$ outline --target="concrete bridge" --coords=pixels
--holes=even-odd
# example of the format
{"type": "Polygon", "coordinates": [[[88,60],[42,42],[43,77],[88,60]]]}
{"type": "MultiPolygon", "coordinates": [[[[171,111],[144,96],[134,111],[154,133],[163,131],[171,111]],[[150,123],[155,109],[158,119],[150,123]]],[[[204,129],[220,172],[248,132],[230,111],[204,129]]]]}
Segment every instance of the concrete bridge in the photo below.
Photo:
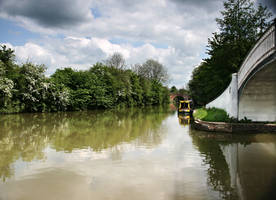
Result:
{"type": "Polygon", "coordinates": [[[272,26],[268,28],[261,38],[258,40],[245,59],[238,73],[232,74],[232,81],[228,87],[218,98],[206,105],[207,108],[212,107],[221,108],[227,111],[230,116],[238,119],[242,119],[245,117],[254,121],[276,121],[276,31],[275,33],[276,19],[272,25],[272,26]]]}
{"type": "Polygon", "coordinates": [[[244,144],[235,143],[224,145],[221,144],[219,145],[229,169],[230,181],[231,187],[235,189],[239,198],[243,200],[258,199],[275,199],[275,191],[275,184],[276,176],[275,172],[276,162],[274,153],[276,149],[276,145],[275,142],[272,142],[270,137],[270,139],[266,139],[265,143],[262,141],[255,141],[252,143],[245,146],[244,144]]]}

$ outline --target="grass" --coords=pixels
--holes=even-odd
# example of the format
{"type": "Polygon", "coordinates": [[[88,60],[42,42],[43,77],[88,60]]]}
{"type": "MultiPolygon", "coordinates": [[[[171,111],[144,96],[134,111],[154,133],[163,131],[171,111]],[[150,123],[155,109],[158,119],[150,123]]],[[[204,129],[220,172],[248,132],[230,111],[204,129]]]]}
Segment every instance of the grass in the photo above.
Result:
{"type": "Polygon", "coordinates": [[[201,109],[197,109],[196,111],[193,115],[195,119],[199,119],[204,121],[215,122],[227,122],[231,121],[227,112],[222,109],[214,108],[209,108],[207,109],[203,108],[199,108],[201,109]]]}
{"type": "MultiPolygon", "coordinates": [[[[199,119],[203,121],[215,122],[219,122],[238,123],[252,123],[252,120],[248,119],[245,117],[244,119],[238,120],[234,118],[230,118],[226,111],[222,109],[214,108],[207,108],[209,109],[203,108],[199,108],[198,110],[197,108],[193,114],[194,119],[199,119]]],[[[255,122],[253,123],[271,124],[276,124],[276,122],[255,122]]]]}
{"type": "Polygon", "coordinates": [[[202,120],[206,115],[207,117],[207,113],[208,114],[206,109],[202,108],[199,108],[198,110],[197,108],[193,114],[193,116],[195,119],[199,119],[202,120]]]}

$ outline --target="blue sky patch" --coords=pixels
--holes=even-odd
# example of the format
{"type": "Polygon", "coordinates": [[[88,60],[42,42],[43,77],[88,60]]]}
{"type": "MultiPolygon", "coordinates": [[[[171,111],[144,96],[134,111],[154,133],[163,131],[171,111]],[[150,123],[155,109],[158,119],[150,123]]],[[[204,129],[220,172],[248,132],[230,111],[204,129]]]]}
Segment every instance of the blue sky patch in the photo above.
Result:
{"type": "Polygon", "coordinates": [[[102,15],[99,9],[97,8],[91,8],[91,11],[95,19],[100,18],[102,15]]]}
{"type": "Polygon", "coordinates": [[[166,49],[168,48],[168,45],[167,44],[157,43],[151,43],[155,48],[159,48],[166,49]]]}
{"type": "Polygon", "coordinates": [[[109,40],[112,44],[119,44],[117,45],[126,44],[130,44],[134,47],[139,47],[145,44],[144,42],[140,41],[131,41],[131,42],[125,39],[119,38],[113,38],[109,40]]]}
{"type": "Polygon", "coordinates": [[[29,32],[31,31],[28,31],[22,27],[17,25],[13,22],[8,20],[2,19],[0,19],[1,34],[0,38],[0,42],[3,43],[10,43],[13,45],[19,46],[23,45],[27,42],[32,39],[36,39],[41,38],[40,34],[29,32]]]}

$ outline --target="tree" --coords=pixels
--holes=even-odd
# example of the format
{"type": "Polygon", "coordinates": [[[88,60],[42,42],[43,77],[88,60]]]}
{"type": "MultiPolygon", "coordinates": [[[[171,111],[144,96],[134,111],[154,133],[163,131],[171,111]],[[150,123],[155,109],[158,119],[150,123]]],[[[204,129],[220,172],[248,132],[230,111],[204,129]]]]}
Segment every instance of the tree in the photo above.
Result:
{"type": "Polygon", "coordinates": [[[74,73],[74,70],[71,68],[65,68],[63,69],[57,69],[55,73],[51,76],[51,79],[57,84],[61,85],[61,84],[66,86],[67,87],[74,87],[74,83],[72,81],[72,77],[74,73]]]}
{"type": "Polygon", "coordinates": [[[12,49],[8,48],[4,45],[2,45],[0,51],[0,109],[2,110],[6,110],[6,108],[11,106],[9,105],[12,99],[14,91],[14,81],[11,79],[15,76],[13,72],[15,71],[15,66],[13,65],[14,57],[14,52],[12,49]]]}
{"type": "MultiPolygon", "coordinates": [[[[66,110],[80,110],[117,107],[144,105],[162,104],[168,102],[168,89],[155,79],[147,79],[137,74],[130,70],[123,69],[124,61],[118,62],[109,66],[99,63],[96,64],[88,70],[80,71],[74,70],[70,68],[59,69],[49,78],[45,76],[46,67],[43,65],[37,65],[28,62],[22,65],[17,65],[14,61],[14,51],[3,46],[0,52],[0,113],[31,112],[48,112],[66,110]]],[[[111,64],[113,59],[109,59],[111,64]]]]}
{"type": "Polygon", "coordinates": [[[46,77],[44,73],[47,68],[43,65],[35,65],[31,63],[25,63],[20,69],[20,76],[17,81],[17,88],[18,97],[22,105],[24,111],[29,112],[42,112],[51,111],[66,110],[66,106],[68,105],[69,99],[69,95],[68,91],[64,88],[57,85],[52,82],[46,77]]]}
{"type": "Polygon", "coordinates": [[[170,89],[170,93],[178,93],[178,91],[176,87],[174,86],[173,85],[170,89]]]}
{"type": "Polygon", "coordinates": [[[20,73],[21,75],[19,79],[18,90],[20,97],[21,102],[25,105],[24,106],[25,111],[34,112],[43,111],[45,110],[41,107],[45,107],[41,105],[42,100],[45,99],[46,95],[45,91],[46,91],[49,86],[49,83],[46,83],[46,79],[44,74],[45,70],[46,69],[44,65],[35,65],[31,63],[25,63],[20,69],[20,73]]]}
{"type": "MultiPolygon", "coordinates": [[[[234,52],[236,52],[236,60],[232,61],[237,71],[240,66],[249,49],[254,45],[256,41],[263,33],[267,29],[270,24],[267,20],[273,15],[266,8],[259,4],[258,8],[254,8],[254,1],[250,0],[229,0],[224,3],[224,9],[221,13],[223,18],[217,18],[216,21],[219,27],[220,32],[219,34],[220,40],[214,37],[209,41],[209,45],[210,49],[208,54],[212,56],[216,52],[217,48],[223,47],[223,49],[228,47],[234,52]],[[217,44],[213,44],[216,40],[217,44]],[[226,47],[223,46],[226,45],[226,47]]],[[[215,33],[214,36],[218,34],[215,33]]]]}
{"type": "Polygon", "coordinates": [[[143,91],[139,81],[139,76],[137,74],[133,73],[131,73],[131,94],[134,101],[136,105],[141,105],[142,103],[143,96],[141,95],[143,95],[143,91]]]}
{"type": "Polygon", "coordinates": [[[224,10],[221,11],[222,17],[216,19],[220,32],[213,33],[212,38],[208,39],[208,47],[207,52],[210,57],[204,60],[199,67],[195,68],[193,72],[192,77],[188,84],[192,98],[199,104],[203,105],[213,100],[222,93],[231,81],[231,74],[238,71],[245,57],[250,49],[255,44],[257,40],[268,27],[271,24],[267,21],[271,17],[271,13],[266,8],[261,5],[257,7],[254,6],[253,0],[228,0],[224,2],[224,10]]]}
{"type": "Polygon", "coordinates": [[[188,90],[184,88],[180,88],[178,91],[179,94],[186,95],[188,94],[188,90]]]}
{"type": "Polygon", "coordinates": [[[5,45],[1,45],[2,50],[1,48],[0,53],[0,59],[3,63],[7,64],[9,62],[13,62],[15,57],[14,52],[15,51],[10,48],[6,48],[8,47],[5,45]]]}
{"type": "Polygon", "coordinates": [[[14,50],[10,49],[12,48],[8,48],[4,45],[1,45],[0,54],[0,61],[2,62],[3,66],[3,72],[2,72],[5,77],[10,79],[12,80],[17,77],[17,72],[18,66],[14,64],[15,57],[14,50]]]}
{"type": "Polygon", "coordinates": [[[154,80],[158,82],[159,83],[166,83],[168,80],[168,76],[167,69],[161,64],[159,62],[152,59],[148,59],[143,65],[136,64],[134,67],[134,71],[139,75],[150,80],[154,80]]]}
{"type": "Polygon", "coordinates": [[[0,62],[0,108],[2,107],[6,107],[7,103],[11,98],[13,94],[14,82],[11,80],[5,77],[4,78],[5,70],[4,64],[1,60],[0,62]]]}
{"type": "Polygon", "coordinates": [[[109,57],[106,61],[106,65],[110,67],[113,67],[119,69],[124,69],[126,66],[125,60],[122,54],[121,53],[115,52],[114,54],[109,57]]]}

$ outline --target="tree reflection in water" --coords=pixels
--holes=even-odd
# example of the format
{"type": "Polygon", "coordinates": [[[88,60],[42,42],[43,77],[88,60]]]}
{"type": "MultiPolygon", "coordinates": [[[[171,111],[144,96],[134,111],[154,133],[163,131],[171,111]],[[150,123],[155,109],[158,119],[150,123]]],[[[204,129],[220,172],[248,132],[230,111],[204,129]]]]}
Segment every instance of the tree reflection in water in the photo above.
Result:
{"type": "Polygon", "coordinates": [[[23,114],[9,115],[1,115],[0,126],[0,178],[5,182],[7,178],[11,178],[14,174],[13,163],[20,159],[26,162],[47,159],[44,154],[45,148],[49,146],[57,151],[71,152],[77,149],[85,149],[89,148],[93,151],[98,152],[108,148],[113,148],[115,153],[114,156],[119,156],[117,145],[134,141],[138,144],[151,147],[160,143],[164,131],[159,131],[162,121],[169,115],[168,108],[153,107],[142,109],[128,109],[105,111],[90,111],[76,112],[54,113],[23,114]]]}
{"type": "Polygon", "coordinates": [[[217,139],[221,136],[216,138],[215,134],[205,133],[207,132],[202,132],[191,129],[190,131],[190,135],[195,146],[200,152],[202,154],[203,158],[204,165],[208,165],[207,175],[208,175],[207,179],[208,185],[210,185],[213,190],[218,191],[222,199],[233,200],[239,198],[235,189],[231,187],[231,179],[228,166],[222,151],[219,145],[220,144],[217,139]]]}
{"type": "Polygon", "coordinates": [[[203,162],[208,165],[208,183],[214,190],[219,192],[223,199],[248,199],[252,200],[257,199],[275,199],[276,195],[275,187],[276,177],[275,169],[276,165],[276,135],[270,134],[254,134],[246,135],[242,133],[236,135],[226,134],[210,133],[198,131],[191,129],[190,135],[196,148],[200,151],[203,157],[203,162]]]}

